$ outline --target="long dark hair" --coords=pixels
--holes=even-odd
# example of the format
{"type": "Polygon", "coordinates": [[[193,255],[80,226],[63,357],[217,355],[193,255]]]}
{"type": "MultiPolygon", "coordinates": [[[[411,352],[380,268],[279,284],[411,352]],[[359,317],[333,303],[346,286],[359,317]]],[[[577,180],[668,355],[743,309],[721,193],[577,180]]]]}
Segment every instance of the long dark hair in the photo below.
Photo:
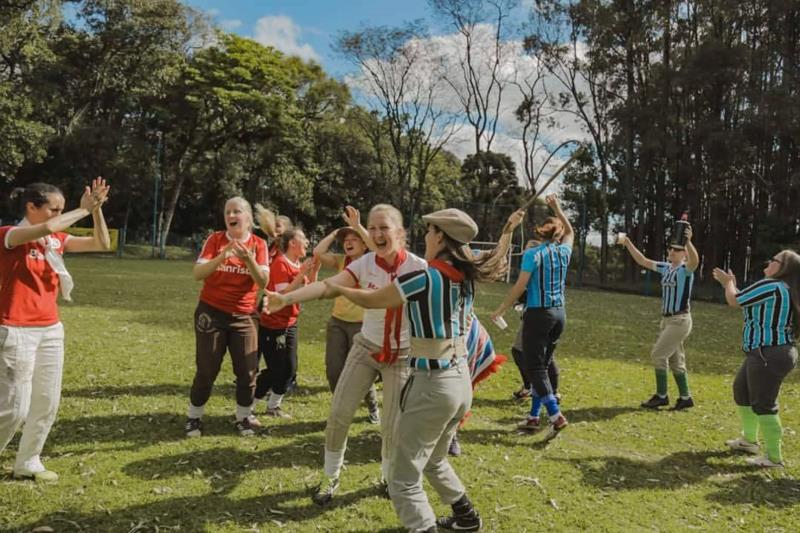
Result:
{"type": "Polygon", "coordinates": [[[494,281],[501,278],[507,270],[507,263],[504,255],[497,254],[497,248],[480,254],[476,256],[468,246],[456,241],[443,232],[439,227],[434,225],[435,229],[443,235],[445,248],[437,254],[437,259],[448,261],[458,270],[464,274],[464,281],[461,288],[461,295],[465,296],[468,291],[474,293],[474,283],[494,281]]]}
{"type": "Polygon", "coordinates": [[[774,256],[780,261],[780,268],[774,278],[782,281],[788,285],[791,299],[791,303],[794,314],[794,329],[795,335],[800,334],[800,255],[791,250],[783,250],[774,256]]]}
{"type": "Polygon", "coordinates": [[[56,186],[49,184],[40,182],[36,182],[23,187],[19,187],[12,190],[9,196],[12,211],[18,213],[20,217],[26,216],[26,207],[28,203],[32,203],[36,209],[48,203],[48,194],[58,194],[63,196],[62,191],[56,186]]]}
{"type": "Polygon", "coordinates": [[[292,228],[288,229],[278,237],[278,245],[281,252],[285,254],[288,249],[289,244],[297,235],[302,229],[298,227],[293,226],[292,228]]]}
{"type": "Polygon", "coordinates": [[[559,218],[550,216],[545,219],[543,223],[534,227],[534,234],[538,240],[552,242],[559,242],[564,232],[564,226],[559,218]]]}

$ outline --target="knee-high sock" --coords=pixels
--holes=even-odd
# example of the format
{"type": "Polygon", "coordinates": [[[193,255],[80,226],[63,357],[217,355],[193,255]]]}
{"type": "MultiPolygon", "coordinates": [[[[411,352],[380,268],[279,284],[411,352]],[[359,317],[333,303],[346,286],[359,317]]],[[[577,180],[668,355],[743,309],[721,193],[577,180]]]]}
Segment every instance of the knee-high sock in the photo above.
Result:
{"type": "Polygon", "coordinates": [[[759,418],[750,406],[746,406],[736,405],[742,428],[742,434],[745,440],[751,443],[757,443],[758,441],[759,418]]]}
{"type": "Polygon", "coordinates": [[[673,375],[676,383],[679,390],[679,394],[681,398],[688,398],[691,396],[690,394],[688,382],[688,374],[685,372],[674,372],[673,375]]]}
{"type": "Polygon", "coordinates": [[[782,426],[778,414],[772,415],[758,415],[758,421],[764,437],[765,445],[767,452],[767,457],[774,462],[783,462],[781,446],[782,434],[782,426]]]}
{"type": "Polygon", "coordinates": [[[668,388],[667,389],[668,375],[666,369],[655,368],[656,384],[656,395],[663,397],[667,396],[668,388]]]}

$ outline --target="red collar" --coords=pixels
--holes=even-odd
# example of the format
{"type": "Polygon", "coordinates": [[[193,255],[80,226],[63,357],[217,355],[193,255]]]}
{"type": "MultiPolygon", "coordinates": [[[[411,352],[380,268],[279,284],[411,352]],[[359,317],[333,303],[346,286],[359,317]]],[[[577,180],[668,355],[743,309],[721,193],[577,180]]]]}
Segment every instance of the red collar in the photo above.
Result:
{"type": "Polygon", "coordinates": [[[436,259],[429,261],[429,266],[439,271],[452,282],[459,283],[464,282],[464,274],[449,263],[436,259]]]}
{"type": "Polygon", "coordinates": [[[394,261],[391,265],[384,259],[376,254],[375,259],[376,265],[385,271],[390,274],[395,275],[399,266],[404,263],[408,255],[406,250],[401,248],[396,254],[394,261]]]}

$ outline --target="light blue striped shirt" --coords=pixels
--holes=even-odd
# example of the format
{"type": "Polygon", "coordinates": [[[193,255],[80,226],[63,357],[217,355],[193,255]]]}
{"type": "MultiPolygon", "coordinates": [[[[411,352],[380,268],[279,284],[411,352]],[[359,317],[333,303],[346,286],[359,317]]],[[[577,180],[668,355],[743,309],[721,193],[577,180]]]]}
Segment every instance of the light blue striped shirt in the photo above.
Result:
{"type": "Polygon", "coordinates": [[[694,274],[687,269],[685,262],[673,268],[670,262],[656,262],[656,270],[661,275],[662,297],[662,315],[669,316],[682,312],[690,310],[690,300],[694,278],[694,274]]]}
{"type": "Polygon", "coordinates": [[[563,306],[565,301],[564,296],[567,272],[572,252],[572,245],[550,243],[545,243],[529,249],[524,252],[522,257],[521,270],[531,274],[527,289],[527,308],[540,308],[559,307],[563,306]]]}
{"type": "Polygon", "coordinates": [[[747,352],[763,346],[777,346],[794,343],[793,328],[794,313],[788,285],[782,281],[769,278],[765,278],[740,291],[736,296],[736,301],[744,309],[743,350],[747,352]]]}

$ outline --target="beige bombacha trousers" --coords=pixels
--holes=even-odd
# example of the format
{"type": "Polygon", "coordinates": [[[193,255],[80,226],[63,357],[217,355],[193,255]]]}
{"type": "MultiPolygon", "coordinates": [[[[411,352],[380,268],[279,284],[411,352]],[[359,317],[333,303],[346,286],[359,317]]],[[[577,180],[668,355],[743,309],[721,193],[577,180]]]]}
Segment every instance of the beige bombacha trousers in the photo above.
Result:
{"type": "Polygon", "coordinates": [[[334,392],[330,413],[327,421],[325,435],[326,439],[324,463],[326,475],[331,478],[339,476],[344,460],[348,432],[357,408],[379,374],[383,382],[383,415],[381,419],[382,440],[381,457],[381,470],[383,479],[387,479],[389,472],[389,452],[392,448],[392,429],[395,423],[400,402],[400,391],[411,371],[407,363],[408,348],[399,352],[400,357],[392,364],[379,363],[370,355],[381,351],[381,347],[365,339],[360,332],[353,338],[353,345],[348,355],[334,392]]]}
{"type": "Polygon", "coordinates": [[[690,313],[676,315],[662,318],[660,325],[661,331],[657,340],[651,351],[651,359],[656,369],[665,370],[669,368],[674,373],[683,374],[687,373],[684,343],[692,331],[692,318],[690,313]]]}

